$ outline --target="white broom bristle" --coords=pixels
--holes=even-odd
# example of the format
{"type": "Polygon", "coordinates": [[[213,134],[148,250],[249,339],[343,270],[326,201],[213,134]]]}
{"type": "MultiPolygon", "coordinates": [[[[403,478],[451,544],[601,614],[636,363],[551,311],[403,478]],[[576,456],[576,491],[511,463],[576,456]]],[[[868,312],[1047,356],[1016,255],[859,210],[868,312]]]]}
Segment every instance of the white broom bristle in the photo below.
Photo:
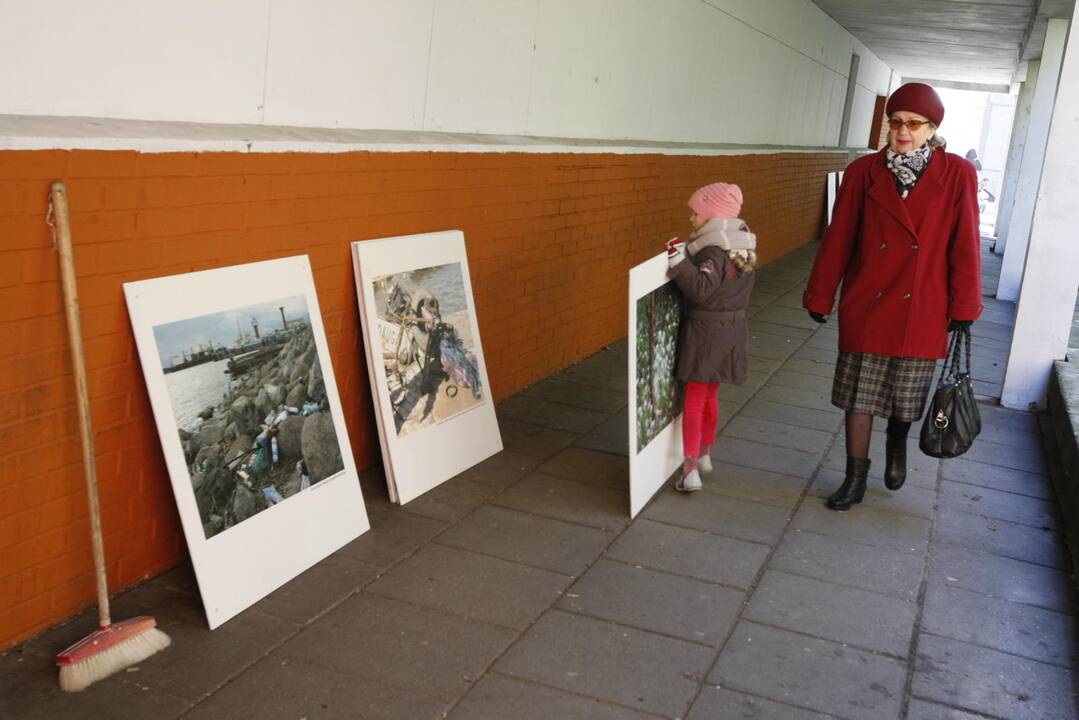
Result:
{"type": "Polygon", "coordinates": [[[93,683],[144,660],[169,646],[172,640],[158,628],[150,628],[110,648],[79,662],[60,667],[59,683],[62,690],[68,692],[81,691],[93,683]]]}

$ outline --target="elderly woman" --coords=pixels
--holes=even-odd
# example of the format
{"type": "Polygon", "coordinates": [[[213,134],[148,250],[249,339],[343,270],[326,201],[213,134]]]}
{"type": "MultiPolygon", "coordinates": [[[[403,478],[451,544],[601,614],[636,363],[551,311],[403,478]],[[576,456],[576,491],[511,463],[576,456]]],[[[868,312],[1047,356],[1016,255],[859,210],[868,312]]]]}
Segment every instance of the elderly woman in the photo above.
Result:
{"type": "Polygon", "coordinates": [[[888,145],[879,152],[859,158],[848,166],[834,206],[832,221],[821,243],[802,303],[814,320],[822,324],[832,309],[836,291],[842,281],[839,305],[839,348],[831,402],[845,411],[847,464],[844,482],[826,501],[830,509],[844,511],[863,499],[870,462],[868,456],[873,416],[888,419],[883,482],[889,490],[899,490],[906,478],[906,438],[911,425],[923,412],[937,359],[946,355],[949,330],[969,325],[981,314],[977,182],[975,167],[963,157],[946,152],[936,131],[945,116],[942,101],[930,85],[909,82],[896,90],[885,105],[889,124],[888,145]]]}

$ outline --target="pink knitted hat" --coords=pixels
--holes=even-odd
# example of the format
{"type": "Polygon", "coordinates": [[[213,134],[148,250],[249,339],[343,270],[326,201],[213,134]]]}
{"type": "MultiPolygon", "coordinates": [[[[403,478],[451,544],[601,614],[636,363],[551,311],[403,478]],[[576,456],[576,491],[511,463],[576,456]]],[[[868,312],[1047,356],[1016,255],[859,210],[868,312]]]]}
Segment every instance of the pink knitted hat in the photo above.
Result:
{"type": "Polygon", "coordinates": [[[719,218],[738,218],[742,206],[743,196],[738,185],[718,182],[703,186],[693,193],[688,202],[688,206],[699,216],[706,219],[719,218]]]}

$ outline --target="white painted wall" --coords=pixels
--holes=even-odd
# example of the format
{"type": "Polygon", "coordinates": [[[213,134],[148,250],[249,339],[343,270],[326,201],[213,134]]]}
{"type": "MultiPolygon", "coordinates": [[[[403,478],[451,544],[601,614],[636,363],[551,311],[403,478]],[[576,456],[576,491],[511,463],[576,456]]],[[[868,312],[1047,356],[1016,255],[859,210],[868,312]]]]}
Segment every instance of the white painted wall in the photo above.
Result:
{"type": "Polygon", "coordinates": [[[887,94],[892,71],[809,0],[325,0],[185,0],[113,0],[107,4],[70,0],[0,0],[0,115],[63,116],[295,126],[714,143],[836,146],[851,52],[862,55],[850,135],[854,145],[864,145],[876,94],[887,94]]]}

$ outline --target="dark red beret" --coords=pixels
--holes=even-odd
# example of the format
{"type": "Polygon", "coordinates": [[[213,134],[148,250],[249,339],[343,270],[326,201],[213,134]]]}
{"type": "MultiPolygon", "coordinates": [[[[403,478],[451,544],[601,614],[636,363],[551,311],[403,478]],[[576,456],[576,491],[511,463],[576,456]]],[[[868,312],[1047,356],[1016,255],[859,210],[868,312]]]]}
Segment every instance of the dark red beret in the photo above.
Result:
{"type": "Polygon", "coordinates": [[[889,117],[897,111],[903,111],[915,113],[923,116],[937,126],[941,125],[944,115],[944,106],[938,94],[931,86],[922,83],[912,82],[900,86],[888,99],[885,110],[889,117]]]}

